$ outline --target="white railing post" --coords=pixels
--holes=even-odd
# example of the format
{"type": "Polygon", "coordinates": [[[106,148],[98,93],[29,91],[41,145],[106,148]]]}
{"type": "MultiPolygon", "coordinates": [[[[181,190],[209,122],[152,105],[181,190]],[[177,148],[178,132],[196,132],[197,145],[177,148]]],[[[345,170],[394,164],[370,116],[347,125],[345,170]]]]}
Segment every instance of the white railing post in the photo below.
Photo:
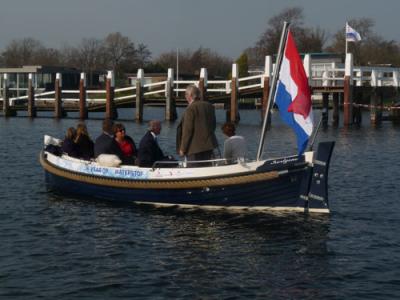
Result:
{"type": "Polygon", "coordinates": [[[371,78],[370,85],[373,87],[377,87],[378,85],[378,74],[376,70],[374,68],[371,72],[371,78]]]}
{"type": "Polygon", "coordinates": [[[393,86],[397,88],[398,86],[399,88],[399,72],[398,70],[394,70],[392,74],[393,78],[393,86]]]}
{"type": "Polygon", "coordinates": [[[311,60],[311,55],[309,54],[305,54],[303,62],[303,64],[307,78],[308,78],[309,82],[309,84],[311,79],[312,79],[311,60]]]}

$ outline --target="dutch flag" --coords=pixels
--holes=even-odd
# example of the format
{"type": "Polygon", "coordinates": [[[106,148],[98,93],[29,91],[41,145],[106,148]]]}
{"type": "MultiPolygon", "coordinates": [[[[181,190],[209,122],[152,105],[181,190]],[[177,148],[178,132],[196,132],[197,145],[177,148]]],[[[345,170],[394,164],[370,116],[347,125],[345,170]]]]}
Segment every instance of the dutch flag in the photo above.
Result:
{"type": "Polygon", "coordinates": [[[312,112],[311,95],[306,74],[301,60],[299,55],[293,38],[289,30],[288,33],[280,70],[278,82],[274,100],[278,107],[282,118],[287,124],[293,128],[297,137],[298,152],[300,156],[306,148],[308,140],[312,133],[313,129],[313,119],[312,112]]]}

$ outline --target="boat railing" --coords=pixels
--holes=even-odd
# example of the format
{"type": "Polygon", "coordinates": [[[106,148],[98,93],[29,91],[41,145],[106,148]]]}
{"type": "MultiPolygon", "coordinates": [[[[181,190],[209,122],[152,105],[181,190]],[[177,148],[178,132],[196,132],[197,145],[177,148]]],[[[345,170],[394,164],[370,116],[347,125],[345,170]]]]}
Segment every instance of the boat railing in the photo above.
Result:
{"type": "Polygon", "coordinates": [[[224,158],[219,158],[217,159],[203,160],[199,160],[191,161],[184,159],[186,160],[176,161],[172,160],[168,161],[169,160],[163,161],[157,161],[153,163],[152,168],[153,169],[165,167],[170,167],[172,166],[180,168],[198,167],[202,167],[219,166],[233,164],[240,162],[244,162],[244,159],[232,160],[228,160],[224,158]]]}

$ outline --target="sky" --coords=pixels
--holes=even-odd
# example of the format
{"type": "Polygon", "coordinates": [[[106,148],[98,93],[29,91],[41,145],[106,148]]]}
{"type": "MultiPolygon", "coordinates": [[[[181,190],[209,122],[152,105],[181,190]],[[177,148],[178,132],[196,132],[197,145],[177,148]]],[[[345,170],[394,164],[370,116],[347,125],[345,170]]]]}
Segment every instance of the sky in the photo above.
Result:
{"type": "Polygon", "coordinates": [[[375,22],[374,31],[385,39],[400,41],[398,14],[400,10],[400,0],[242,0],[62,0],[0,0],[0,50],[4,49],[12,40],[29,37],[40,41],[47,47],[60,48],[64,45],[75,46],[84,38],[104,38],[108,33],[119,32],[136,43],[144,43],[152,53],[153,58],[164,52],[180,49],[196,49],[200,47],[208,48],[222,55],[235,59],[247,48],[253,46],[267,27],[268,20],[286,8],[295,6],[303,8],[305,25],[309,27],[320,27],[331,35],[343,28],[346,20],[364,17],[372,18],[375,22]]]}

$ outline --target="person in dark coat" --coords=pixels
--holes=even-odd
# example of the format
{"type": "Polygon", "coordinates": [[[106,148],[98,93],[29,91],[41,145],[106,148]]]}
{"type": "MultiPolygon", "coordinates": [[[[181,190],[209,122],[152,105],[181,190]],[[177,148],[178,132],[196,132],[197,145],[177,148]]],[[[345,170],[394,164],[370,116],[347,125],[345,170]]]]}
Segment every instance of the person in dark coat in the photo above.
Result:
{"type": "Polygon", "coordinates": [[[177,151],[180,156],[186,156],[188,160],[192,161],[201,160],[210,160],[213,156],[213,150],[219,146],[215,135],[216,123],[215,111],[213,105],[200,99],[200,91],[195,85],[189,85],[186,90],[185,95],[188,105],[177,128],[177,151]]]}
{"type": "Polygon", "coordinates": [[[79,123],[77,126],[75,141],[76,146],[77,144],[78,153],[78,157],[85,160],[89,160],[94,157],[94,144],[92,140],[90,138],[87,129],[86,125],[83,123],[79,123]]]}
{"type": "Polygon", "coordinates": [[[102,124],[102,127],[103,131],[101,135],[96,138],[94,145],[94,155],[96,158],[101,154],[113,154],[118,156],[121,160],[122,162],[122,153],[115,140],[113,134],[113,121],[110,119],[105,119],[102,124]]]}
{"type": "Polygon", "coordinates": [[[61,149],[62,153],[64,153],[72,157],[78,157],[78,150],[74,140],[76,136],[76,132],[75,128],[71,127],[67,129],[66,135],[62,143],[61,149]]]}
{"type": "MultiPolygon", "coordinates": [[[[141,167],[152,167],[155,161],[175,160],[170,156],[165,156],[158,143],[157,138],[161,131],[161,122],[158,120],[151,120],[149,123],[149,128],[148,130],[141,140],[139,146],[137,161],[137,164],[141,167]]],[[[170,165],[166,165],[167,167],[172,166],[170,165]]]]}

